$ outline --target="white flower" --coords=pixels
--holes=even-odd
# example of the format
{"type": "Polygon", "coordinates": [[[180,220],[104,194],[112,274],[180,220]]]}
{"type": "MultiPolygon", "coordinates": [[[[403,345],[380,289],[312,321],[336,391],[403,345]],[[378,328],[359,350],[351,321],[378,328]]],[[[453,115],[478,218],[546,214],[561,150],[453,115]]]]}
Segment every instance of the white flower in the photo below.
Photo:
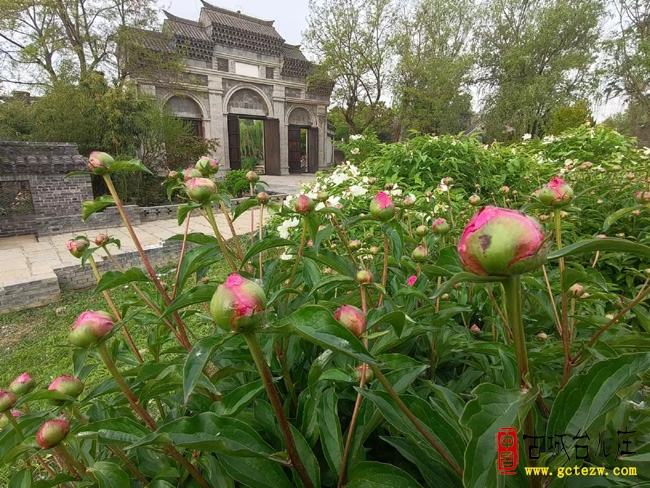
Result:
{"type": "Polygon", "coordinates": [[[434,207],[434,213],[440,213],[445,212],[448,210],[448,206],[442,202],[437,204],[434,207]]]}
{"type": "Polygon", "coordinates": [[[330,196],[326,201],[327,206],[330,206],[334,207],[338,206],[340,202],[340,197],[338,196],[330,196]]]}
{"type": "Polygon", "coordinates": [[[527,133],[523,135],[522,139],[525,140],[530,140],[532,137],[533,136],[529,133],[527,133]]]}
{"type": "Polygon", "coordinates": [[[437,189],[441,191],[442,192],[447,192],[448,190],[448,186],[444,183],[444,179],[445,178],[441,179],[440,184],[437,189]]]}
{"type": "Polygon", "coordinates": [[[360,150],[358,147],[356,147],[350,150],[351,154],[355,155],[359,154],[360,150]]]}
{"type": "Polygon", "coordinates": [[[389,196],[399,196],[402,194],[402,190],[400,189],[395,189],[395,188],[387,192],[391,195],[389,196]]]}
{"type": "Polygon", "coordinates": [[[334,185],[338,185],[350,179],[350,177],[346,174],[341,172],[337,172],[335,171],[332,175],[330,179],[330,180],[334,185]]]}
{"type": "Polygon", "coordinates": [[[359,134],[353,135],[355,134],[351,135],[350,135],[349,139],[352,141],[361,140],[365,138],[363,135],[359,134]]]}
{"type": "Polygon", "coordinates": [[[280,259],[283,260],[288,261],[293,259],[293,256],[289,254],[284,253],[280,255],[280,259]]]}
{"type": "Polygon", "coordinates": [[[318,202],[320,203],[316,204],[315,209],[317,211],[322,209],[325,208],[325,204],[322,202],[318,202]]]}
{"type": "Polygon", "coordinates": [[[363,183],[368,184],[369,182],[369,178],[367,176],[363,176],[361,179],[361,180],[363,183]]]}
{"type": "Polygon", "coordinates": [[[650,148],[646,147],[644,147],[643,150],[644,155],[648,156],[649,154],[650,156],[650,148]]]}
{"type": "Polygon", "coordinates": [[[281,238],[285,239],[289,239],[289,229],[295,227],[299,225],[299,218],[292,218],[284,221],[277,229],[277,230],[281,238]]]}
{"type": "Polygon", "coordinates": [[[368,192],[368,190],[360,185],[351,185],[349,189],[351,196],[356,197],[364,195],[368,192]]]}
{"type": "Polygon", "coordinates": [[[548,135],[543,138],[543,140],[542,144],[546,145],[551,143],[555,141],[557,138],[553,135],[548,135]]]}

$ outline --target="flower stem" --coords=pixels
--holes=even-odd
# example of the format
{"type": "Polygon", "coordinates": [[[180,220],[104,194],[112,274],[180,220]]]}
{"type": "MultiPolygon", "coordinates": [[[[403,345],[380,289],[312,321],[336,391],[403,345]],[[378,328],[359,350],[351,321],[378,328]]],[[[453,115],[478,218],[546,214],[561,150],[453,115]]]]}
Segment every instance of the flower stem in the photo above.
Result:
{"type": "Polygon", "coordinates": [[[520,387],[530,387],[529,366],[526,347],[525,334],[523,320],[523,309],[521,285],[521,277],[518,275],[507,277],[503,282],[506,297],[508,320],[513,333],[516,358],[520,375],[520,387]]]}
{"type": "Polygon", "coordinates": [[[186,248],[187,240],[187,236],[189,231],[189,227],[191,215],[190,211],[186,217],[182,243],[176,270],[174,282],[174,286],[172,296],[172,300],[175,300],[178,290],[178,284],[180,273],[182,263],[186,248]]]}
{"type": "MultiPolygon", "coordinates": [[[[565,265],[564,258],[559,259],[561,294],[561,330],[564,355],[564,363],[563,374],[561,384],[562,388],[570,378],[572,365],[570,349],[570,344],[568,320],[568,298],[564,288],[564,278],[565,265]]],[[[562,249],[562,238],[561,211],[557,208],[554,213],[557,250],[562,249]]]]}
{"type": "Polygon", "coordinates": [[[75,469],[74,464],[70,462],[72,457],[65,447],[63,445],[59,445],[53,449],[54,453],[59,457],[70,473],[76,480],[81,480],[81,476],[79,472],[75,469]]]}
{"type": "MultiPolygon", "coordinates": [[[[251,247],[254,243],[254,211],[251,211],[251,226],[250,239],[251,247]]],[[[254,193],[253,192],[253,185],[252,181],[249,185],[250,189],[250,198],[253,198],[254,193]]]]}
{"type": "Polygon", "coordinates": [[[274,385],[272,375],[263,353],[256,335],[252,332],[248,332],[243,334],[265,387],[269,399],[277,417],[279,424],[287,449],[290,460],[305,488],[314,488],[314,485],[299,455],[291,430],[290,426],[286,417],[280,397],[274,385]]]}
{"type": "Polygon", "coordinates": [[[369,365],[375,376],[380,382],[389,395],[398,406],[413,425],[425,438],[429,443],[447,462],[456,473],[462,478],[463,474],[462,470],[445,450],[437,442],[430,433],[407,407],[382,373],[377,365],[369,365]]]}
{"type": "MultiPolygon", "coordinates": [[[[229,213],[228,209],[223,201],[220,201],[220,207],[230,229],[237,253],[237,256],[240,260],[243,259],[244,254],[237,234],[232,220],[229,213]]],[[[252,220],[252,213],[251,218],[252,220]]]]}
{"type": "Polygon", "coordinates": [[[86,473],[86,468],[78,461],[74,458],[62,442],[61,444],[54,448],[64,460],[67,464],[73,467],[75,471],[83,475],[86,473]]]}
{"type": "Polygon", "coordinates": [[[287,281],[291,284],[294,278],[297,271],[298,265],[302,255],[306,241],[308,223],[306,219],[303,219],[303,228],[300,242],[297,255],[296,260],[292,269],[289,280],[287,281]]]}
{"type": "Polygon", "coordinates": [[[214,214],[211,203],[208,202],[204,204],[204,208],[214,232],[222,253],[230,266],[233,272],[237,272],[238,269],[231,256],[229,251],[226,246],[225,242],[217,226],[214,214]]]}
{"type": "MultiPolygon", "coordinates": [[[[260,205],[260,213],[258,225],[259,225],[259,240],[261,241],[263,237],[263,219],[264,205],[260,205]]],[[[258,257],[259,261],[258,260],[259,268],[259,278],[261,282],[263,275],[263,252],[260,252],[258,257]]]]}
{"type": "MultiPolygon", "coordinates": [[[[388,235],[384,233],[383,243],[384,259],[383,266],[382,281],[381,283],[384,290],[386,289],[388,277],[388,264],[390,248],[390,244],[388,235]]],[[[382,305],[383,299],[383,294],[381,294],[378,300],[377,308],[382,305]]]]}

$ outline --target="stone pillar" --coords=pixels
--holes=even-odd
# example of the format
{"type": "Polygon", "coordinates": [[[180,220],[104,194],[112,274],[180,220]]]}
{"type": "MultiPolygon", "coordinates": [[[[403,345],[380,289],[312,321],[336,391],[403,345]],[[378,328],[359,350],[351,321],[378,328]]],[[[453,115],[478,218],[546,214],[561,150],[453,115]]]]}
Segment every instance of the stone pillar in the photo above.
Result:
{"type": "Polygon", "coordinates": [[[223,111],[223,100],[222,77],[209,75],[209,90],[208,94],[209,100],[210,116],[209,127],[206,128],[206,136],[210,138],[217,138],[220,144],[212,155],[220,164],[220,169],[219,174],[224,173],[229,166],[228,149],[227,124],[226,117],[223,111]]]}
{"type": "Polygon", "coordinates": [[[283,86],[275,85],[274,87],[273,102],[273,117],[279,119],[280,141],[280,165],[281,175],[289,175],[288,150],[288,126],[286,123],[286,119],[285,90],[283,86]]]}
{"type": "Polygon", "coordinates": [[[327,107],[323,105],[319,105],[316,107],[318,130],[319,128],[319,159],[318,170],[325,170],[328,166],[326,145],[327,143],[327,107]]]}

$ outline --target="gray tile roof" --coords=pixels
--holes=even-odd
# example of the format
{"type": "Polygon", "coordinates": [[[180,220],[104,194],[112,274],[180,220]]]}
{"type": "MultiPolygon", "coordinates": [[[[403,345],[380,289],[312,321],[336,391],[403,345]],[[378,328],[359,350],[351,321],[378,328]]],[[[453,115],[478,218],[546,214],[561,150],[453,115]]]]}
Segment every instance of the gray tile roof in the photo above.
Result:
{"type": "Polygon", "coordinates": [[[236,12],[214,6],[202,0],[204,7],[202,11],[211,22],[227,27],[250,32],[263,36],[273,38],[280,40],[284,40],[273,26],[274,21],[270,21],[259,19],[236,12]]]}
{"type": "Polygon", "coordinates": [[[163,29],[166,30],[172,34],[178,36],[210,42],[210,38],[206,31],[198,22],[175,16],[165,10],[164,12],[167,18],[164,22],[163,29]]]}
{"type": "Polygon", "coordinates": [[[283,57],[308,62],[306,58],[300,50],[299,46],[290,45],[285,43],[282,47],[281,50],[283,57]]]}

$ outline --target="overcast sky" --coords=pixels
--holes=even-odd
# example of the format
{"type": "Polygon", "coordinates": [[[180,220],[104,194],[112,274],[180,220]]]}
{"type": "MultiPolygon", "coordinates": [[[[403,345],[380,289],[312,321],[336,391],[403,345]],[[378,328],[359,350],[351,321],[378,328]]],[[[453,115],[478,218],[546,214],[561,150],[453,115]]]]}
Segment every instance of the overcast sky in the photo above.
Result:
{"type": "MultiPolygon", "coordinates": [[[[308,0],[213,0],[210,4],[235,11],[239,10],[244,14],[267,20],[275,20],[274,26],[281,36],[290,44],[300,44],[302,40],[302,32],[307,28],[308,0]]],[[[202,4],[200,0],[163,0],[162,3],[169,12],[175,15],[197,21],[202,4]]]]}

